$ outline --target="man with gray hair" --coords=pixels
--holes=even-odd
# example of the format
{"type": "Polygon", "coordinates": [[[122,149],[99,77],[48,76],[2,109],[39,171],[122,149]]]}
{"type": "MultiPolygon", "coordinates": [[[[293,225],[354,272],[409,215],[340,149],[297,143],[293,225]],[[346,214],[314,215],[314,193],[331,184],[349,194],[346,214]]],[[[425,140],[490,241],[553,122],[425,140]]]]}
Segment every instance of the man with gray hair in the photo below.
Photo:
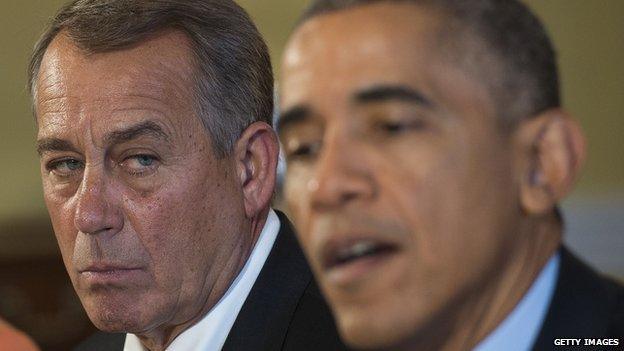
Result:
{"type": "Polygon", "coordinates": [[[275,184],[279,145],[271,124],[273,104],[273,79],[266,45],[245,11],[230,0],[74,0],[60,10],[36,46],[30,65],[30,84],[38,129],[37,142],[45,201],[70,279],[89,317],[102,332],[82,345],[79,350],[292,350],[341,349],[330,313],[321,297],[286,217],[269,208],[275,184]]]}
{"type": "Polygon", "coordinates": [[[580,126],[560,104],[555,52],[539,20],[520,2],[512,0],[315,0],[291,36],[283,59],[280,103],[282,111],[278,130],[288,162],[284,193],[305,252],[334,313],[342,336],[349,345],[365,349],[412,350],[530,350],[621,349],[624,335],[624,289],[615,282],[600,276],[562,246],[563,222],[558,210],[558,203],[571,189],[584,160],[585,144],[580,126]]]}

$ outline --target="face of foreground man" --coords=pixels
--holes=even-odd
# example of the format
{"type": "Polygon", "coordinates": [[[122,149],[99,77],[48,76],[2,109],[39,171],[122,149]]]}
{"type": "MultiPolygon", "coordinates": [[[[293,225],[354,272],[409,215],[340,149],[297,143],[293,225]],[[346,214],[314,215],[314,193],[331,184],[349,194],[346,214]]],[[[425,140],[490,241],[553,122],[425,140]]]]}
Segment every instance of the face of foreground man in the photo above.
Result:
{"type": "Polygon", "coordinates": [[[270,127],[264,123],[254,123],[243,133],[231,154],[225,157],[215,157],[211,138],[195,113],[192,88],[193,64],[188,38],[180,32],[166,31],[128,49],[87,55],[62,32],[52,41],[42,61],[35,95],[38,126],[38,142],[45,199],[69,276],[90,318],[100,330],[134,332],[152,349],[164,348],[174,337],[204,316],[223,294],[243,265],[264,222],[273,187],[277,145],[270,127]]]}
{"type": "Polygon", "coordinates": [[[556,201],[568,191],[582,158],[582,137],[578,128],[561,110],[554,110],[522,123],[511,132],[504,130],[498,120],[494,97],[476,76],[459,67],[448,51],[440,48],[442,17],[439,12],[405,3],[380,3],[319,15],[303,23],[293,35],[284,56],[281,91],[282,118],[279,131],[288,161],[285,194],[305,251],[336,316],[343,338],[354,347],[387,348],[457,349],[470,348],[494,328],[514,306],[559,243],[558,226],[552,215],[556,201]]]}

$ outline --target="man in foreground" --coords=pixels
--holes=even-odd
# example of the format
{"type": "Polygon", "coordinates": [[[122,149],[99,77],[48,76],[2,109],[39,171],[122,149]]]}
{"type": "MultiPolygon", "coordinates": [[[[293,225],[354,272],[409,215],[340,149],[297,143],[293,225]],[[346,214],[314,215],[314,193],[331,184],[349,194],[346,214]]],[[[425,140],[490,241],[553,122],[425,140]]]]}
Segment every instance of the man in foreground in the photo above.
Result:
{"type": "Polygon", "coordinates": [[[343,339],[356,348],[403,350],[556,350],[557,338],[601,338],[601,349],[616,349],[624,336],[624,292],[622,287],[597,275],[562,246],[562,221],[556,206],[572,187],[585,157],[584,137],[578,124],[560,105],[555,54],[540,22],[518,1],[467,0],[322,0],[314,2],[294,31],[284,55],[282,68],[280,136],[288,161],[285,195],[298,230],[300,241],[334,313],[343,339]]]}
{"type": "Polygon", "coordinates": [[[45,200],[68,274],[92,322],[107,334],[99,334],[81,347],[85,350],[274,350],[341,349],[329,312],[320,295],[286,218],[270,209],[278,154],[278,141],[271,126],[273,81],[267,48],[245,11],[230,0],[168,0],[164,1],[78,0],[62,8],[37,45],[30,66],[30,78],[38,129],[37,141],[45,200]]]}

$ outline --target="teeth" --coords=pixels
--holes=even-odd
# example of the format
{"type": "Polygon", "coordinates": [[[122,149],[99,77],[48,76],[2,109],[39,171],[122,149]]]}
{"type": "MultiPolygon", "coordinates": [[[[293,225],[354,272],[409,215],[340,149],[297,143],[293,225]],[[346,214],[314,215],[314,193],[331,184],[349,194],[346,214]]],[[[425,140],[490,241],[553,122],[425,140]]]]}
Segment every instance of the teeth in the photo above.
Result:
{"type": "Polygon", "coordinates": [[[369,254],[375,251],[376,244],[370,241],[362,241],[353,245],[338,252],[337,258],[341,261],[345,261],[362,256],[369,254]]]}
{"type": "Polygon", "coordinates": [[[370,242],[358,242],[350,248],[351,256],[361,256],[372,251],[375,247],[376,246],[374,243],[370,242]]]}

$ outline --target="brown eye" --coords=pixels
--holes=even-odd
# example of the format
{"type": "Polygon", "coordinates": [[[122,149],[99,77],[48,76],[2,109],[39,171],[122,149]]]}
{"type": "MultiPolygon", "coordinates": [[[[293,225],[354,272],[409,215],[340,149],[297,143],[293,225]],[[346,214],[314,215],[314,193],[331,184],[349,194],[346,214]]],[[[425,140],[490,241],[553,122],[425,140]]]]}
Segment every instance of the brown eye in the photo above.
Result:
{"type": "Polygon", "coordinates": [[[316,142],[312,143],[303,143],[298,145],[287,153],[287,158],[293,160],[302,160],[310,158],[314,156],[318,153],[320,146],[320,142],[316,142]]]}
{"type": "Polygon", "coordinates": [[[424,125],[423,121],[419,120],[411,120],[409,121],[394,121],[382,122],[378,123],[378,129],[385,133],[390,135],[401,134],[408,131],[423,129],[424,125]]]}

